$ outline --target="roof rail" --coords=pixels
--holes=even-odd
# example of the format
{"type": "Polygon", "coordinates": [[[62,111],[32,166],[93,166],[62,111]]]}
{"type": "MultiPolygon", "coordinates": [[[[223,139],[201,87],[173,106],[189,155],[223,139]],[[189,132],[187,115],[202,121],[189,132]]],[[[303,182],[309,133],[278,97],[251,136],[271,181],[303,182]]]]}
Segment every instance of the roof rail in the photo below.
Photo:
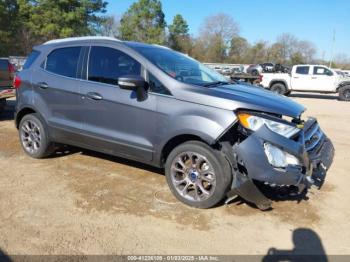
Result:
{"type": "Polygon", "coordinates": [[[151,44],[154,46],[156,46],[162,48],[171,50],[172,49],[168,47],[163,45],[155,44],[151,44]]]}
{"type": "Polygon", "coordinates": [[[73,41],[91,40],[107,40],[121,42],[121,40],[112,37],[100,36],[86,36],[82,37],[72,37],[60,39],[56,39],[45,42],[44,45],[48,44],[52,44],[68,42],[73,41]]]}

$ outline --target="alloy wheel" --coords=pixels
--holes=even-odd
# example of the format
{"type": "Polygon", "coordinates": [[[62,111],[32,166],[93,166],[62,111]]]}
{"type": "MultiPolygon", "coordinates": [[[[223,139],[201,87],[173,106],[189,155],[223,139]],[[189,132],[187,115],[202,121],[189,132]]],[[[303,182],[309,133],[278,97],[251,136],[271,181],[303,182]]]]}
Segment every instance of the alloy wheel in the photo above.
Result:
{"type": "Polygon", "coordinates": [[[40,149],[42,140],[41,131],[39,127],[35,122],[30,120],[26,120],[22,125],[20,130],[21,134],[21,141],[25,150],[29,153],[32,154],[36,153],[40,149]]]}
{"type": "Polygon", "coordinates": [[[206,157],[200,154],[193,152],[183,152],[176,157],[172,162],[170,174],[171,174],[171,180],[177,192],[183,197],[189,200],[199,202],[207,199],[213,195],[216,185],[216,176],[212,164],[208,161],[206,157]]]}

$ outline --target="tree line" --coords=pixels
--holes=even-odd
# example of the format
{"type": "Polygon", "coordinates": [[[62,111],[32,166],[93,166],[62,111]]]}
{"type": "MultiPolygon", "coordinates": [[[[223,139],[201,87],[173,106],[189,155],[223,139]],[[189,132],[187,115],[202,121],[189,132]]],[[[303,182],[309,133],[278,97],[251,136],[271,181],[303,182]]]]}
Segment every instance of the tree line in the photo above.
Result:
{"type": "MultiPolygon", "coordinates": [[[[171,23],[167,24],[160,0],[139,0],[133,3],[123,15],[117,17],[105,15],[108,1],[97,0],[3,0],[0,3],[0,56],[13,55],[27,55],[30,51],[32,46],[51,39],[74,36],[93,35],[113,36],[123,40],[137,41],[155,44],[166,45],[174,49],[189,55],[203,62],[232,63],[239,63],[248,64],[270,62],[279,63],[287,65],[303,63],[328,63],[325,61],[317,60],[315,56],[317,52],[316,48],[312,42],[301,40],[290,34],[284,33],[277,37],[276,41],[272,43],[262,40],[252,43],[240,35],[240,28],[238,24],[231,16],[224,13],[215,14],[204,19],[197,36],[190,35],[188,23],[181,14],[174,15],[171,23]]],[[[338,65],[350,69],[350,59],[343,55],[337,56],[338,65]]]]}

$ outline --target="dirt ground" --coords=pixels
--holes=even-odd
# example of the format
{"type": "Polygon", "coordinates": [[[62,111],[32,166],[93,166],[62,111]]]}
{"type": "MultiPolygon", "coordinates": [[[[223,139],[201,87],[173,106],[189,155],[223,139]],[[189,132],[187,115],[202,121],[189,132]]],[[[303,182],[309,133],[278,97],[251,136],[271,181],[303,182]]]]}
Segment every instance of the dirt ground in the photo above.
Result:
{"type": "Polygon", "coordinates": [[[0,118],[0,251],[9,254],[166,254],[255,254],[264,255],[273,247],[279,252],[342,254],[350,254],[350,209],[348,205],[350,201],[350,154],[350,103],[338,101],[335,96],[300,94],[292,97],[309,108],[305,114],[317,117],[323,129],[334,143],[336,150],[335,160],[327,175],[326,181],[321,190],[312,189],[308,194],[308,199],[300,202],[290,200],[274,202],[272,211],[263,212],[253,208],[244,203],[234,203],[207,210],[199,210],[188,207],[175,200],[170,193],[161,170],[118,158],[70,147],[64,148],[49,159],[39,160],[31,159],[22,152],[13,120],[14,100],[10,104],[0,118]]]}

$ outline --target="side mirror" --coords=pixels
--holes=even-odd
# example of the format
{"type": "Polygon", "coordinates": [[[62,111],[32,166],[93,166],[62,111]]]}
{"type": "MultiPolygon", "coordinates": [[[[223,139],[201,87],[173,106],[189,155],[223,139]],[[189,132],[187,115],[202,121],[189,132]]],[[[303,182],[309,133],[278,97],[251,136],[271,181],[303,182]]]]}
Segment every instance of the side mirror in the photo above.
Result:
{"type": "Polygon", "coordinates": [[[147,99],[147,83],[145,80],[142,76],[134,75],[129,75],[127,76],[123,76],[118,78],[118,86],[122,89],[135,91],[137,96],[137,100],[139,101],[143,101],[147,99]]]}
{"type": "Polygon", "coordinates": [[[333,76],[333,73],[331,71],[327,71],[327,75],[329,76],[333,76]]]}

